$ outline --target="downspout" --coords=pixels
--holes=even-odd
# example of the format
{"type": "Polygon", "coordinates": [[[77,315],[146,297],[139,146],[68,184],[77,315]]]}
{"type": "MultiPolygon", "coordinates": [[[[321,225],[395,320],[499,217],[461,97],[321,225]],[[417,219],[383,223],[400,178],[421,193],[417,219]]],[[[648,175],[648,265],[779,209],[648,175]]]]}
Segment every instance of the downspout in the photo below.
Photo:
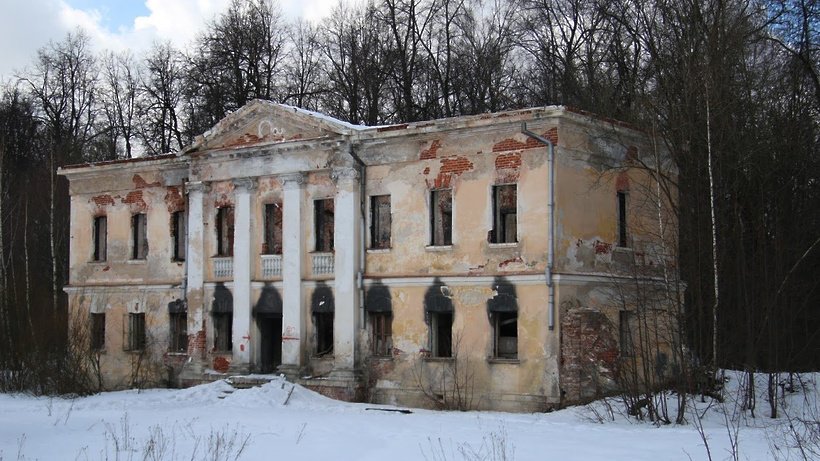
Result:
{"type": "Polygon", "coordinates": [[[352,142],[348,141],[347,146],[347,152],[360,167],[360,224],[361,228],[360,237],[361,238],[359,255],[360,259],[360,266],[357,275],[357,287],[359,291],[359,312],[360,326],[364,328],[364,283],[363,278],[366,271],[366,222],[365,218],[366,214],[366,166],[359,156],[355,153],[352,142]]]}
{"type": "Polygon", "coordinates": [[[550,331],[554,330],[555,324],[555,289],[553,277],[554,263],[555,235],[555,223],[554,219],[555,203],[555,169],[554,144],[548,139],[528,130],[525,122],[522,122],[521,129],[521,133],[540,142],[548,147],[548,208],[549,212],[548,225],[548,248],[547,265],[545,271],[545,275],[548,291],[548,327],[550,331]]]}

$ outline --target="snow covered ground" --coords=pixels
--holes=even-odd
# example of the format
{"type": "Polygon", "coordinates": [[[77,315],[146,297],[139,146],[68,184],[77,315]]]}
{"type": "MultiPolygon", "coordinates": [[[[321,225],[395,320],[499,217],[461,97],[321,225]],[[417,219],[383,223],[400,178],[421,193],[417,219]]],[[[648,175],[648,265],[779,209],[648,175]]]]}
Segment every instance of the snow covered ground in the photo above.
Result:
{"type": "MultiPolygon", "coordinates": [[[[615,421],[599,423],[594,415],[607,407],[602,403],[544,414],[514,414],[479,412],[441,412],[413,409],[411,414],[383,410],[391,407],[337,402],[279,379],[262,387],[236,391],[223,381],[182,390],[152,390],[111,392],[77,399],[0,395],[0,460],[185,460],[234,459],[249,460],[277,459],[300,460],[627,460],[691,460],[709,459],[700,434],[694,424],[656,427],[615,414],[615,421]]],[[[758,402],[758,417],[727,425],[722,414],[732,411],[730,404],[707,407],[699,403],[704,428],[713,460],[731,459],[731,434],[737,428],[740,460],[804,459],[796,450],[786,451],[791,443],[783,418],[774,421],[766,417],[767,406],[762,397],[758,402]]],[[[817,418],[817,386],[809,393],[794,393],[787,398],[791,415],[809,410],[807,416],[817,418]]]]}

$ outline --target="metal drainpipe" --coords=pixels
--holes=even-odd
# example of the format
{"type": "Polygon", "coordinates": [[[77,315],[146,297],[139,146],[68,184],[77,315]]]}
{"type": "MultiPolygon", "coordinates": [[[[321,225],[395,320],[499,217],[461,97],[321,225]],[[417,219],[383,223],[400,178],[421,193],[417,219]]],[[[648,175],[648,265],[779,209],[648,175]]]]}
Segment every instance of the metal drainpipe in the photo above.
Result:
{"type": "Polygon", "coordinates": [[[363,278],[366,267],[366,223],[365,219],[366,207],[366,166],[359,156],[355,153],[352,143],[348,141],[347,146],[347,153],[360,165],[360,212],[361,240],[359,256],[360,256],[360,269],[357,275],[357,284],[359,292],[360,326],[364,329],[364,283],[363,278]]]}
{"type": "Polygon", "coordinates": [[[548,181],[549,187],[548,196],[548,205],[549,213],[548,226],[549,230],[548,247],[548,255],[547,266],[545,270],[545,274],[548,291],[548,326],[549,330],[554,330],[555,322],[555,290],[553,278],[555,241],[554,234],[555,227],[554,222],[555,198],[555,189],[554,144],[548,139],[528,130],[525,122],[522,122],[521,129],[521,133],[540,142],[548,147],[548,181]]]}

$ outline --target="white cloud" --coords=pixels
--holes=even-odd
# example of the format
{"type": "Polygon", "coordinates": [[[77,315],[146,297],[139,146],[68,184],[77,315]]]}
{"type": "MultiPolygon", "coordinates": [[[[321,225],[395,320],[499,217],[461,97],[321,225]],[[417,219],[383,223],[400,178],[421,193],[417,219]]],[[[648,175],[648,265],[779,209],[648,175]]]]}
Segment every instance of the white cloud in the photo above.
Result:
{"type": "MultiPolygon", "coordinates": [[[[132,24],[113,31],[103,25],[103,15],[97,10],[84,10],[72,7],[64,0],[27,0],[10,2],[3,6],[3,13],[0,17],[0,81],[6,81],[34,62],[37,50],[47,45],[50,40],[61,41],[67,33],[81,27],[90,37],[96,51],[107,49],[118,51],[129,49],[137,56],[158,40],[168,40],[178,47],[183,48],[189,45],[206,24],[228,6],[231,0],[145,0],[148,15],[135,17],[132,24]]],[[[310,21],[317,22],[327,16],[338,0],[280,0],[280,5],[286,18],[302,17],[310,21]]],[[[117,8],[116,0],[112,0],[111,8],[117,8]]]]}

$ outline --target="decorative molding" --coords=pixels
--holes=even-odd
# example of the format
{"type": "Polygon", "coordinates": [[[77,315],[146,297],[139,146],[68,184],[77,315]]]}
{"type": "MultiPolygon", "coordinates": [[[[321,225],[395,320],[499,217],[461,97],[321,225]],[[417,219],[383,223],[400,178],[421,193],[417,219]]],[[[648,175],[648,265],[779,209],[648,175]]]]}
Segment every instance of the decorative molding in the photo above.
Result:
{"type": "Polygon", "coordinates": [[[211,187],[208,183],[200,181],[196,181],[194,182],[189,182],[185,183],[185,193],[189,193],[193,192],[206,193],[210,192],[211,187]]]}
{"type": "Polygon", "coordinates": [[[358,171],[354,168],[350,167],[345,167],[341,168],[334,168],[331,173],[331,179],[337,184],[353,183],[357,183],[359,179],[360,175],[358,171]]]}
{"type": "Polygon", "coordinates": [[[252,178],[246,177],[241,178],[235,178],[232,182],[236,192],[248,192],[252,190],[256,187],[256,181],[252,178]]]}
{"type": "Polygon", "coordinates": [[[285,189],[289,189],[300,188],[305,182],[305,174],[301,172],[297,172],[293,173],[283,174],[278,176],[279,181],[282,183],[285,189]]]}

